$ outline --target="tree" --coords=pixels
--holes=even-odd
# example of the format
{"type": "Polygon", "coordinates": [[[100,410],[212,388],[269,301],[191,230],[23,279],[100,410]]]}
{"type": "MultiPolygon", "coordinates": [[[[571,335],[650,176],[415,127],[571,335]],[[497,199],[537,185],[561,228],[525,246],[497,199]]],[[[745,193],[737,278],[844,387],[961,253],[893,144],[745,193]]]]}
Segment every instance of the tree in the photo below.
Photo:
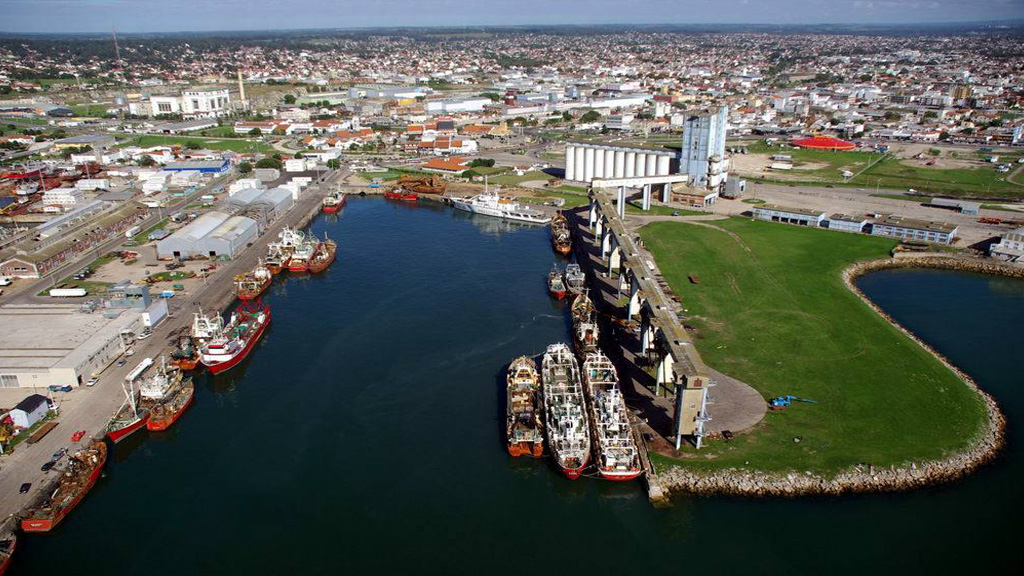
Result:
{"type": "Polygon", "coordinates": [[[284,97],[284,103],[290,105],[295,103],[296,102],[296,98],[294,95],[290,94],[286,94],[284,97]]]}
{"type": "Polygon", "coordinates": [[[139,165],[145,167],[150,167],[155,165],[156,161],[149,155],[144,155],[139,161],[139,165]]]}
{"type": "Polygon", "coordinates": [[[500,95],[496,93],[490,92],[486,92],[479,95],[482,97],[485,97],[495,102],[499,101],[500,99],[500,95]]]}
{"type": "Polygon", "coordinates": [[[251,163],[247,162],[243,162],[238,165],[238,169],[240,174],[248,174],[253,171],[253,167],[251,163]]]}
{"type": "Polygon", "coordinates": [[[294,158],[299,159],[303,158],[303,152],[299,151],[301,152],[297,152],[294,154],[294,158]]]}
{"type": "Polygon", "coordinates": [[[493,167],[495,164],[495,159],[490,159],[479,158],[472,160],[468,165],[473,168],[478,167],[493,167]]]}
{"type": "Polygon", "coordinates": [[[258,137],[262,135],[262,130],[259,128],[254,128],[248,132],[248,136],[258,137]]]}
{"type": "Polygon", "coordinates": [[[337,159],[331,159],[326,162],[327,169],[339,169],[341,165],[340,161],[337,159]]]}
{"type": "Polygon", "coordinates": [[[467,169],[461,173],[462,178],[471,179],[480,177],[482,175],[476,171],[471,169],[467,169]]]}
{"type": "Polygon", "coordinates": [[[582,123],[590,123],[595,122],[601,118],[601,114],[595,110],[591,110],[586,113],[580,117],[579,121],[582,123]]]}
{"type": "Polygon", "coordinates": [[[201,144],[197,141],[191,140],[186,142],[184,146],[186,149],[193,150],[197,150],[201,148],[201,144]]]}
{"type": "Polygon", "coordinates": [[[276,158],[265,158],[260,160],[256,164],[256,168],[271,168],[279,170],[283,169],[283,163],[280,159],[276,158]]]}

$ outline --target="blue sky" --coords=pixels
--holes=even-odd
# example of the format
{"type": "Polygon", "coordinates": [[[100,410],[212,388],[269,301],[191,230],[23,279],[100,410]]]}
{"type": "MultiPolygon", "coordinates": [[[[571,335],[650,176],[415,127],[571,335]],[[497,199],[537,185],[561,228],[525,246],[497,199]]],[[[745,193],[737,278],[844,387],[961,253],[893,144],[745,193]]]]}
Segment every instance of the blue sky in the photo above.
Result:
{"type": "Polygon", "coordinates": [[[399,26],[563,24],[739,23],[797,24],[830,23],[902,23],[951,22],[1024,18],[1024,0],[561,0],[98,0],[0,0],[0,32],[107,32],[113,24],[120,32],[150,32],[399,26]]]}

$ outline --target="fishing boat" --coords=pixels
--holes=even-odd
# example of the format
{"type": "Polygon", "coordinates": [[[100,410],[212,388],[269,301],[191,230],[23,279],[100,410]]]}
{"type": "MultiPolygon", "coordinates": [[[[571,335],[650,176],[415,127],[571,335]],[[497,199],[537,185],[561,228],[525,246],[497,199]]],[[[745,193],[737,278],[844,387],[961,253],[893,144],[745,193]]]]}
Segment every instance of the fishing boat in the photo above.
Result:
{"type": "Polygon", "coordinates": [[[184,334],[179,337],[177,344],[171,353],[171,362],[173,366],[183,371],[195,369],[198,364],[200,358],[198,348],[190,335],[184,334]]]}
{"type": "Polygon", "coordinates": [[[273,275],[261,260],[258,264],[252,271],[241,274],[235,276],[234,280],[238,299],[244,301],[252,300],[263,294],[271,284],[273,275]]]}
{"type": "Polygon", "coordinates": [[[269,307],[259,301],[251,301],[244,304],[238,308],[225,328],[201,348],[201,362],[214,374],[219,374],[237,365],[246,358],[265,331],[271,319],[269,307]]]}
{"type": "Polygon", "coordinates": [[[491,191],[485,182],[485,190],[480,194],[469,197],[451,197],[451,202],[456,209],[472,213],[495,217],[517,222],[533,224],[547,224],[552,220],[542,212],[526,207],[521,207],[513,198],[500,196],[497,191],[491,191]]]}
{"type": "Polygon", "coordinates": [[[310,273],[319,273],[327,269],[335,259],[337,250],[337,243],[325,236],[325,240],[319,243],[313,255],[308,262],[308,269],[310,273]]]}
{"type": "Polygon", "coordinates": [[[200,307],[199,312],[193,314],[193,322],[190,329],[190,335],[193,343],[204,344],[222,332],[224,328],[224,320],[219,314],[205,315],[200,307]]]}
{"type": "Polygon", "coordinates": [[[384,193],[385,198],[393,200],[409,202],[413,202],[418,200],[418,193],[406,190],[403,188],[399,187],[392,190],[390,190],[384,193]]]}
{"type": "Polygon", "coordinates": [[[321,243],[315,236],[305,240],[294,249],[286,267],[291,272],[301,273],[309,271],[309,262],[317,251],[321,249],[321,243]]]}
{"type": "Polygon", "coordinates": [[[149,417],[149,412],[139,405],[138,391],[134,387],[133,380],[127,379],[121,384],[125,395],[125,399],[118,411],[108,423],[106,435],[115,444],[120,442],[135,432],[143,428],[149,417]]]}
{"type": "Polygon", "coordinates": [[[346,197],[339,192],[332,192],[325,197],[322,201],[321,210],[323,213],[334,214],[339,212],[342,207],[346,204],[346,197]]]}
{"type": "Polygon", "coordinates": [[[578,263],[572,262],[567,265],[564,276],[565,284],[567,290],[569,294],[578,295],[583,293],[585,289],[585,284],[586,278],[582,269],[578,263]]]}
{"type": "Polygon", "coordinates": [[[570,312],[574,325],[579,319],[593,314],[595,310],[592,302],[585,290],[575,297],[570,308],[570,312]]]}
{"type": "Polygon", "coordinates": [[[570,255],[572,247],[570,227],[566,218],[560,211],[551,220],[550,224],[551,238],[552,245],[555,251],[563,255],[570,255]]]}
{"type": "Polygon", "coordinates": [[[561,300],[566,294],[566,287],[563,281],[561,272],[555,266],[549,274],[548,281],[548,288],[551,295],[561,300]]]}
{"type": "Polygon", "coordinates": [[[506,376],[507,392],[507,416],[506,427],[508,452],[514,457],[526,455],[540,458],[543,454],[543,424],[541,416],[540,378],[533,359],[526,356],[519,356],[509,365],[506,376]]]}
{"type": "Polygon", "coordinates": [[[264,261],[264,265],[273,276],[283,271],[289,257],[285,253],[280,243],[270,243],[268,246],[268,255],[264,261]]]}
{"type": "Polygon", "coordinates": [[[582,316],[574,322],[574,345],[577,353],[582,357],[597,350],[598,338],[599,330],[595,314],[592,310],[589,314],[582,316]]]}
{"type": "Polygon", "coordinates": [[[542,384],[548,445],[556,463],[567,478],[574,479],[579,477],[589,462],[591,447],[591,442],[585,410],[585,404],[577,361],[568,347],[562,343],[548,345],[542,361],[542,384]]]}
{"type": "Polygon", "coordinates": [[[625,481],[634,479],[642,473],[638,448],[630,426],[629,417],[614,365],[603,353],[597,351],[587,355],[583,368],[584,389],[587,399],[592,436],[594,440],[594,456],[598,471],[602,478],[615,481],[625,481]]]}
{"type": "Polygon", "coordinates": [[[69,463],[61,478],[57,487],[50,495],[31,509],[21,521],[20,525],[22,532],[47,532],[55,528],[71,510],[75,507],[94,485],[100,476],[107,457],[107,445],[101,441],[91,443],[88,448],[75,452],[69,459],[69,463]]]}
{"type": "Polygon", "coordinates": [[[191,404],[194,398],[194,384],[191,377],[182,377],[180,370],[176,377],[171,380],[168,386],[163,389],[159,397],[154,399],[154,403],[150,411],[150,418],[147,423],[147,429],[151,431],[164,431],[174,424],[191,404]]]}
{"type": "Polygon", "coordinates": [[[4,534],[0,539],[0,576],[5,574],[10,564],[17,547],[17,535],[13,529],[4,534]]]}

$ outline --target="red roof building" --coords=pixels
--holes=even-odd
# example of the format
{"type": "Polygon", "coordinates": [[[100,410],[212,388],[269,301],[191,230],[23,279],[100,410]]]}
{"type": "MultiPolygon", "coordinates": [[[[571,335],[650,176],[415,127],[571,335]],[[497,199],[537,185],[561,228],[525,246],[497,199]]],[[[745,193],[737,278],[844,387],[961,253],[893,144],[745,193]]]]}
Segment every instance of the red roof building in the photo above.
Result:
{"type": "Polygon", "coordinates": [[[792,141],[791,144],[797,147],[809,150],[842,151],[850,151],[856,148],[856,144],[840,139],[827,136],[813,136],[792,141]]]}

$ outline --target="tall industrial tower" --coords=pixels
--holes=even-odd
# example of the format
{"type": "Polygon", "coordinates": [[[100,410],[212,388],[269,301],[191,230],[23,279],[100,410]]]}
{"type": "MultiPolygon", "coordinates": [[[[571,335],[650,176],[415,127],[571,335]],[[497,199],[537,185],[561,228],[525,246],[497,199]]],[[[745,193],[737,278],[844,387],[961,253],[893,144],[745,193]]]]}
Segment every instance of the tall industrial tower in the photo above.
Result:
{"type": "Polygon", "coordinates": [[[690,186],[712,190],[720,190],[727,178],[725,163],[725,145],[728,108],[723,106],[716,110],[707,110],[693,113],[687,118],[684,128],[680,158],[679,172],[689,175],[690,186]]]}

